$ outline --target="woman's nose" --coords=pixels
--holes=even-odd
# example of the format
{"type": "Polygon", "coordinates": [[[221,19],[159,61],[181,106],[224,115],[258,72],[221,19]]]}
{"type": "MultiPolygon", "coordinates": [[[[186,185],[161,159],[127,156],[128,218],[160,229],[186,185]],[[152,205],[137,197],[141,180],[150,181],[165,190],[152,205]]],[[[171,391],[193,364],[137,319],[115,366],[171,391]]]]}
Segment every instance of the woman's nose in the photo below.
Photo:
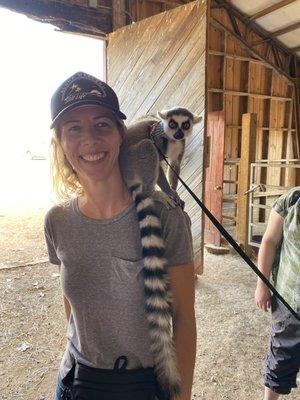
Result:
{"type": "Polygon", "coordinates": [[[97,133],[94,128],[89,126],[90,127],[86,127],[84,131],[84,142],[88,143],[89,144],[95,142],[97,142],[99,139],[99,135],[97,135],[97,133]]]}

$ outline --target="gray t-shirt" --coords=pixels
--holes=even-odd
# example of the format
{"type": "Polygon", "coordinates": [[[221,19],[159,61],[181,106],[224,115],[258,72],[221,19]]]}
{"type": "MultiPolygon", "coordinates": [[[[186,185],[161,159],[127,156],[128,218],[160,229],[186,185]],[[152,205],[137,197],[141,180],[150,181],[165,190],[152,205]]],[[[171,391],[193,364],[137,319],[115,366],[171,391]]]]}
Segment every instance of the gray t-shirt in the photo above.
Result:
{"type": "MultiPolygon", "coordinates": [[[[61,363],[60,374],[63,379],[76,359],[81,363],[97,368],[112,369],[115,361],[119,356],[124,355],[128,358],[128,368],[153,367],[153,360],[150,350],[147,324],[144,306],[143,280],[141,274],[142,264],[142,252],[138,220],[134,202],[117,216],[106,220],[96,220],[83,215],[78,207],[77,199],[73,199],[66,204],[55,206],[49,210],[45,218],[45,234],[50,262],[61,266],[61,278],[62,292],[70,303],[72,309],[67,332],[68,344],[61,363]]],[[[156,193],[154,197],[156,210],[160,216],[166,248],[165,255],[168,267],[181,265],[193,260],[193,251],[189,217],[181,208],[166,202],[164,197],[156,193]]]]}

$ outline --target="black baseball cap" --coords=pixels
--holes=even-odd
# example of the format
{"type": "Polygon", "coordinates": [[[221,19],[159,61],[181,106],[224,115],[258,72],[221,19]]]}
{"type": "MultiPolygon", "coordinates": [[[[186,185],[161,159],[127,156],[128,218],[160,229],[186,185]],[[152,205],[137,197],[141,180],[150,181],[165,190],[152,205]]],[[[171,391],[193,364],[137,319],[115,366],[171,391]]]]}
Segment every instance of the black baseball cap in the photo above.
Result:
{"type": "Polygon", "coordinates": [[[60,85],[51,98],[51,114],[52,122],[50,128],[53,128],[58,119],[68,111],[82,105],[91,105],[95,104],[100,105],[109,109],[118,117],[121,119],[126,119],[126,115],[121,112],[120,110],[118,98],[113,89],[106,83],[84,72],[77,72],[60,85]]]}

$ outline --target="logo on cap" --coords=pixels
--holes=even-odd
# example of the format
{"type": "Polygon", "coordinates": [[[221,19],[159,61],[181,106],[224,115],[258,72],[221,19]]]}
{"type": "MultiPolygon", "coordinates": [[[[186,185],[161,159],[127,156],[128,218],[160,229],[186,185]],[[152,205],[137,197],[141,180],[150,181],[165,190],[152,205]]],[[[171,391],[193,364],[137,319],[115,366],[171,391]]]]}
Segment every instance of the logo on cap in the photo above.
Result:
{"type": "Polygon", "coordinates": [[[98,98],[105,98],[107,95],[103,86],[99,80],[84,73],[80,73],[70,78],[61,89],[61,101],[65,104],[75,101],[84,99],[88,97],[91,98],[93,97],[98,98]]]}

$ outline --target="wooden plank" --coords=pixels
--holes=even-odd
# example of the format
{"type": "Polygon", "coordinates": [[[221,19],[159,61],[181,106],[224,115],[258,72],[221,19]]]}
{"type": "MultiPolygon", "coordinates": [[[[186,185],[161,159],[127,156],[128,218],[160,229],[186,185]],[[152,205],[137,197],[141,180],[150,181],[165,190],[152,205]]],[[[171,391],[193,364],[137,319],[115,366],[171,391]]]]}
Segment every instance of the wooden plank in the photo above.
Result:
{"type": "Polygon", "coordinates": [[[256,13],[249,17],[250,21],[256,20],[275,11],[288,5],[296,1],[297,0],[283,0],[266,8],[256,13]]]}
{"type": "Polygon", "coordinates": [[[209,54],[222,57],[224,56],[229,59],[232,59],[242,61],[251,61],[252,63],[256,63],[261,65],[265,65],[267,68],[271,68],[267,63],[261,60],[256,59],[252,57],[239,56],[234,54],[229,54],[221,51],[209,50],[208,53],[209,54]]]}
{"type": "Polygon", "coordinates": [[[125,0],[112,0],[112,14],[113,30],[116,30],[126,25],[125,3],[125,0]]]}
{"type": "MultiPolygon", "coordinates": [[[[191,107],[192,111],[199,112],[199,106],[192,106],[193,100],[191,96],[185,96],[185,94],[189,94],[190,90],[195,91],[191,83],[195,80],[194,73],[200,72],[204,68],[204,64],[205,43],[200,42],[195,50],[195,43],[201,34],[202,38],[206,29],[205,24],[196,24],[187,36],[183,35],[186,39],[182,43],[175,54],[176,46],[174,45],[173,51],[163,64],[158,68],[156,68],[155,78],[152,80],[151,85],[142,93],[129,105],[126,101],[126,106],[136,111],[137,114],[141,115],[158,111],[163,104],[164,108],[174,106],[174,94],[178,91],[174,91],[174,87],[186,87],[181,96],[181,103],[186,107],[191,107]],[[189,82],[186,78],[188,74],[192,82],[189,82]]],[[[202,75],[197,81],[201,82],[201,88],[205,85],[205,76],[202,75]]]]}
{"type": "Polygon", "coordinates": [[[110,75],[111,83],[120,97],[121,96],[120,92],[122,88],[126,88],[131,86],[131,78],[136,75],[137,66],[144,57],[148,57],[148,43],[156,41],[156,36],[163,33],[166,17],[165,13],[163,13],[151,18],[151,25],[148,20],[144,20],[136,24],[124,28],[109,35],[108,50],[108,68],[110,75]],[[126,68],[124,68],[123,60],[126,60],[126,68]]]}
{"type": "Polygon", "coordinates": [[[132,81],[130,87],[124,85],[118,92],[120,97],[123,98],[122,105],[123,109],[127,111],[129,121],[136,114],[139,107],[149,95],[154,83],[159,82],[162,73],[178,52],[184,43],[190,32],[194,27],[196,23],[195,19],[191,18],[190,16],[194,9],[189,6],[189,10],[184,16],[180,11],[181,6],[172,11],[174,22],[166,31],[165,27],[167,22],[161,24],[160,28],[156,35],[156,39],[149,45],[144,55],[130,72],[136,79],[132,81]],[[161,60],[160,56],[162,53],[165,55],[161,60]],[[135,73],[138,71],[143,71],[143,73],[135,73]],[[170,39],[172,42],[172,46],[170,46],[170,39]],[[139,89],[143,87],[142,91],[139,89]]]}
{"type": "MultiPolygon", "coordinates": [[[[206,25],[206,3],[195,2],[152,17],[127,27],[120,29],[109,36],[108,55],[108,83],[113,82],[119,97],[122,111],[128,115],[130,121],[138,118],[149,111],[154,112],[163,108],[179,105],[186,107],[199,114],[203,114],[205,105],[206,25]]],[[[185,155],[182,165],[181,176],[199,198],[202,198],[203,172],[203,147],[204,121],[195,127],[196,128],[186,147],[185,155]]],[[[179,184],[178,191],[186,203],[186,210],[192,219],[192,232],[197,273],[201,272],[203,261],[203,238],[202,213],[186,190],[179,184]]]]}
{"type": "Polygon", "coordinates": [[[237,239],[243,246],[247,254],[250,255],[251,249],[248,244],[248,233],[249,211],[249,199],[245,192],[249,189],[250,177],[250,164],[255,161],[256,138],[257,122],[257,115],[248,113],[243,115],[242,122],[243,129],[242,129],[241,152],[241,159],[239,167],[238,182],[237,205],[236,233],[237,239]]]}
{"type": "MultiPolygon", "coordinates": [[[[286,170],[285,168],[285,186],[295,186],[296,184],[296,169],[287,168],[286,170]]],[[[294,154],[293,141],[292,133],[288,131],[287,141],[286,158],[288,159],[292,159],[294,158],[296,154],[294,154]]],[[[293,100],[289,105],[288,112],[288,125],[289,129],[291,129],[293,116],[294,102],[293,104],[293,100]]]]}
{"type": "MultiPolygon", "coordinates": [[[[223,170],[224,148],[224,132],[225,124],[223,111],[208,112],[206,144],[206,152],[207,156],[205,168],[206,179],[205,180],[205,205],[217,219],[220,223],[222,219],[222,204],[223,182],[223,170]]],[[[204,242],[207,244],[212,244],[216,246],[221,246],[221,236],[219,231],[217,230],[209,219],[205,216],[204,229],[204,242]]]]}
{"type": "MultiPolygon", "coordinates": [[[[242,92],[233,90],[226,90],[225,93],[227,95],[244,96],[248,96],[256,98],[267,99],[269,99],[281,101],[290,101],[293,99],[290,97],[276,96],[259,94],[255,93],[242,92]]],[[[219,93],[223,93],[223,90],[221,89],[215,88],[211,88],[207,90],[210,92],[219,93]]]]}
{"type": "Polygon", "coordinates": [[[149,2],[158,3],[163,4],[161,3],[168,4],[169,4],[173,6],[178,5],[183,5],[187,3],[187,1],[181,0],[148,0],[149,2]]]}

